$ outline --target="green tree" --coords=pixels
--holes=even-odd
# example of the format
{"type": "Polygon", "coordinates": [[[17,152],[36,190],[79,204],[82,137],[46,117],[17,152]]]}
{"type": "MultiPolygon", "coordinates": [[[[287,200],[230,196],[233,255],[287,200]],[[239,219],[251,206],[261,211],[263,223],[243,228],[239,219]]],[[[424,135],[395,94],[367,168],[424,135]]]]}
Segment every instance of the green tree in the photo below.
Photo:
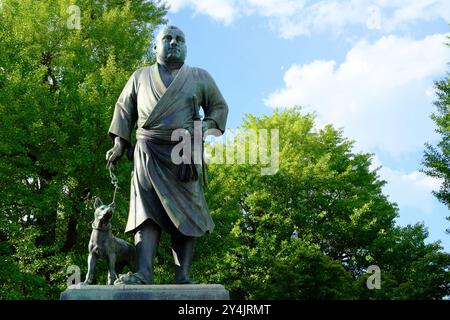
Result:
{"type": "MultiPolygon", "coordinates": [[[[19,1],[3,0],[0,17],[0,236],[2,249],[0,253],[0,297],[8,297],[7,293],[12,291],[15,298],[37,298],[26,286],[43,288],[39,298],[58,298],[59,292],[65,285],[67,265],[78,264],[85,273],[86,248],[93,212],[89,199],[92,195],[101,196],[105,202],[112,198],[112,189],[105,166],[104,154],[111,144],[107,131],[115,102],[129,76],[136,68],[151,63],[150,45],[155,27],[164,22],[166,8],[158,2],[140,0],[130,1],[47,0],[43,1],[23,0],[19,1]],[[22,289],[16,284],[24,280],[22,289]],[[77,23],[79,12],[79,29],[77,23]]],[[[121,232],[127,213],[127,191],[125,187],[118,197],[117,232],[121,232]]],[[[119,169],[119,179],[126,182],[129,177],[129,164],[123,164],[119,169]]]]}
{"type": "Polygon", "coordinates": [[[224,283],[230,290],[233,298],[262,299],[406,299],[422,298],[439,299],[449,294],[449,255],[442,252],[438,243],[424,244],[427,234],[423,226],[396,227],[397,207],[382,194],[383,181],[377,176],[377,171],[370,170],[372,154],[352,152],[352,142],[344,138],[341,131],[329,125],[315,130],[313,115],[302,115],[297,108],[258,118],[248,115],[242,129],[278,129],[280,133],[279,171],[273,175],[261,175],[262,165],[213,164],[209,167],[210,185],[207,190],[208,202],[217,226],[215,232],[201,240],[197,256],[203,257],[194,264],[195,276],[204,281],[224,283]],[[382,272],[381,290],[367,290],[367,267],[378,264],[382,272]]]}
{"type": "Polygon", "coordinates": [[[433,113],[431,116],[437,127],[436,132],[441,135],[441,139],[435,147],[427,142],[424,154],[423,166],[427,167],[423,170],[429,176],[442,179],[442,183],[439,191],[433,193],[439,200],[450,208],[450,77],[447,76],[445,79],[435,82],[435,86],[437,97],[437,99],[434,104],[437,108],[437,113],[433,113]]]}

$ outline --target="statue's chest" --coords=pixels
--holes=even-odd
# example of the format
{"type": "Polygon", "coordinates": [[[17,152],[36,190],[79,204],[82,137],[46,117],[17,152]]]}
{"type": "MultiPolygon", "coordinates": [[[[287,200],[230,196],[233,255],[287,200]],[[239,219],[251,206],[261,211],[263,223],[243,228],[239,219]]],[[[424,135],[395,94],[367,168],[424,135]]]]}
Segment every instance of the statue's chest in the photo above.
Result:
{"type": "Polygon", "coordinates": [[[103,258],[107,255],[107,251],[104,246],[102,246],[96,245],[98,246],[94,246],[93,251],[93,253],[99,257],[103,258]]]}

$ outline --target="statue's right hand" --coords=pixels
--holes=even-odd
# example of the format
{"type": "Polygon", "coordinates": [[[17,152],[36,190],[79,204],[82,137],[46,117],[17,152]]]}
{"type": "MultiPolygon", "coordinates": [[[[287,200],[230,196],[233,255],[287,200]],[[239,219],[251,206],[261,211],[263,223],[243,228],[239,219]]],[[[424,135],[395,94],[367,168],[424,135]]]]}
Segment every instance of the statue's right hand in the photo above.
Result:
{"type": "Polygon", "coordinates": [[[114,145],[111,149],[107,151],[106,155],[107,165],[107,169],[114,168],[114,167],[116,160],[122,156],[124,152],[125,148],[125,142],[120,137],[116,137],[114,141],[114,145]]]}

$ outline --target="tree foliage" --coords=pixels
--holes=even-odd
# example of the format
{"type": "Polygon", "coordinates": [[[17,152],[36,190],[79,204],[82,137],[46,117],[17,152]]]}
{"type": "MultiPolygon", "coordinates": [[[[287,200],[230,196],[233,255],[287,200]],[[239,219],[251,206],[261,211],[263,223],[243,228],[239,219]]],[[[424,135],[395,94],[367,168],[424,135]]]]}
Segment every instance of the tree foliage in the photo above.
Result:
{"type": "Polygon", "coordinates": [[[344,138],[341,131],[329,125],[319,130],[314,128],[314,116],[301,114],[298,108],[259,118],[249,115],[244,122],[243,129],[280,129],[279,171],[273,175],[261,175],[261,165],[214,164],[209,167],[211,182],[207,195],[217,227],[213,234],[205,238],[198,256],[210,258],[197,262],[197,276],[201,279],[223,283],[230,289],[234,298],[259,299],[439,299],[449,294],[449,255],[442,252],[438,243],[425,244],[427,233],[422,224],[402,228],[394,225],[398,209],[382,192],[383,181],[377,176],[377,170],[370,170],[372,154],[352,152],[352,142],[344,138]],[[369,290],[366,285],[367,269],[371,265],[377,265],[381,270],[381,290],[369,290]]]}
{"type": "MultiPolygon", "coordinates": [[[[104,154],[111,144],[107,132],[115,102],[129,76],[138,67],[151,62],[150,49],[154,28],[164,21],[166,10],[159,2],[143,1],[101,1],[73,0],[17,1],[3,0],[0,18],[0,162],[0,235],[1,241],[0,296],[14,298],[57,298],[66,281],[65,271],[70,264],[85,265],[85,254],[93,212],[89,199],[93,195],[100,196],[106,201],[112,198],[112,190],[105,167],[104,154]],[[73,28],[77,12],[72,5],[77,5],[80,15],[80,29],[73,28]],[[27,279],[29,288],[20,288],[16,283],[27,279]],[[43,294],[33,293],[36,286],[43,294]]],[[[126,187],[118,200],[123,212],[118,212],[118,221],[126,219],[126,187]]],[[[129,177],[129,167],[125,163],[119,171],[123,182],[129,177]]]]}
{"type": "Polygon", "coordinates": [[[436,132],[441,135],[441,139],[435,147],[427,142],[423,163],[426,168],[424,171],[429,176],[441,179],[442,183],[439,191],[435,192],[434,193],[438,200],[445,204],[450,208],[450,77],[448,76],[444,79],[436,82],[435,85],[437,99],[434,103],[438,111],[430,116],[437,126],[436,132]]]}

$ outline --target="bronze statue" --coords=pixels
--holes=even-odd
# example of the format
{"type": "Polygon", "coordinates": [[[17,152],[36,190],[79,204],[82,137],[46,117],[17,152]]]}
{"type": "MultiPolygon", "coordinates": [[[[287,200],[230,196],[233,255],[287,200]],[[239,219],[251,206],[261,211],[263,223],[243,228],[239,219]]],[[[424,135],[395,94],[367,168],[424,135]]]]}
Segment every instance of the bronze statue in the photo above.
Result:
{"type": "Polygon", "coordinates": [[[154,284],[153,269],[155,255],[162,229],[171,235],[175,266],[176,284],[193,283],[188,275],[194,254],[195,239],[208,232],[212,232],[214,224],[208,209],[199,177],[199,164],[175,164],[171,159],[171,152],[177,142],[171,139],[172,131],[181,128],[193,133],[194,119],[199,119],[193,113],[193,101],[197,101],[205,113],[202,123],[203,132],[209,129],[216,129],[222,133],[225,131],[228,107],[221,93],[209,73],[202,69],[188,66],[184,63],[187,52],[184,33],[178,28],[173,26],[166,26],[158,34],[155,47],[157,62],[151,66],[136,70],[126,84],[116,104],[109,133],[115,144],[106,154],[107,166],[113,165],[117,159],[123,155],[126,149],[131,149],[131,136],[133,128],[136,127],[136,145],[133,152],[134,167],[131,184],[129,216],[125,232],[134,232],[137,257],[137,272],[121,275],[115,284],[154,284]]]}

